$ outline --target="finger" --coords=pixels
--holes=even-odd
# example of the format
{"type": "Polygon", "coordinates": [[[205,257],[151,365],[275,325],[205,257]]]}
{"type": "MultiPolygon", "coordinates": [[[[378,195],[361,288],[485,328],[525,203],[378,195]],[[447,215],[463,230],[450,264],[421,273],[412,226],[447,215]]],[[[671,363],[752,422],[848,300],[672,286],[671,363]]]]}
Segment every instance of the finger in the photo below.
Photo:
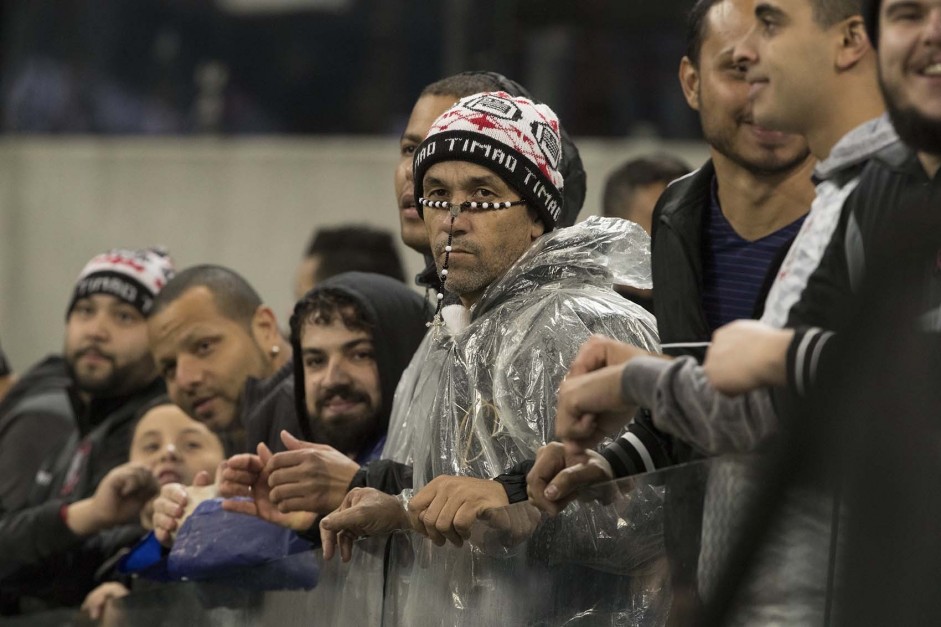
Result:
{"type": "Polygon", "coordinates": [[[575,498],[575,493],[581,488],[608,480],[607,476],[602,469],[595,465],[580,464],[561,471],[550,483],[545,490],[546,498],[555,503],[561,510],[575,498]]]}
{"type": "Polygon", "coordinates": [[[564,439],[576,439],[574,440],[586,439],[594,435],[597,430],[597,415],[593,413],[577,413],[575,419],[557,426],[556,433],[557,437],[564,439]]]}
{"type": "Polygon", "coordinates": [[[278,510],[283,513],[302,512],[327,513],[321,510],[327,509],[327,506],[322,507],[318,506],[318,500],[312,497],[298,498],[296,497],[276,502],[272,499],[270,499],[272,503],[276,505],[278,510]]]}
{"type": "Polygon", "coordinates": [[[598,335],[593,335],[585,342],[579,350],[569,369],[568,377],[577,376],[597,369],[604,366],[606,354],[605,346],[609,339],[598,335]]]}
{"type": "MultiPolygon", "coordinates": [[[[455,527],[455,519],[458,512],[461,508],[466,506],[465,502],[458,498],[449,498],[443,505],[437,517],[434,521],[435,529],[448,541],[460,547],[463,543],[463,538],[455,527]]],[[[473,514],[472,519],[476,518],[476,514],[473,514]]]]}
{"type": "Polygon", "coordinates": [[[160,514],[172,518],[177,518],[182,517],[184,511],[185,503],[178,503],[175,501],[162,497],[158,497],[154,502],[154,508],[155,514],[160,514]]]}
{"type": "Polygon", "coordinates": [[[340,547],[341,558],[344,563],[349,562],[352,556],[353,537],[347,533],[341,533],[338,535],[339,549],[340,547]]]}
{"type": "Polygon", "coordinates": [[[258,473],[263,469],[264,465],[261,460],[259,455],[245,453],[232,456],[226,462],[226,469],[223,473],[223,477],[227,474],[229,470],[244,471],[254,473],[258,473]]]}
{"type": "Polygon", "coordinates": [[[297,450],[305,448],[310,448],[316,446],[312,443],[300,440],[284,429],[280,433],[281,440],[288,450],[297,450]]]}
{"type": "Polygon", "coordinates": [[[258,509],[256,504],[252,501],[236,500],[224,499],[221,504],[222,509],[226,511],[254,516],[258,517],[258,509]]]}
{"type": "Polygon", "coordinates": [[[319,527],[324,559],[327,561],[331,560],[335,552],[337,536],[335,532],[325,527],[324,523],[328,520],[324,517],[319,527]]]}
{"type": "Polygon", "coordinates": [[[155,526],[154,533],[157,540],[162,546],[167,547],[172,547],[172,539],[170,535],[169,531],[159,528],[155,526]]]}
{"type": "Polygon", "coordinates": [[[545,488],[549,485],[544,482],[539,485],[534,485],[532,490],[528,490],[529,501],[538,509],[553,517],[559,514],[562,508],[559,504],[546,497],[545,488]]]}
{"type": "Polygon", "coordinates": [[[418,518],[425,530],[425,535],[429,537],[437,546],[442,546],[447,540],[446,536],[440,532],[437,526],[437,522],[439,515],[447,500],[447,496],[437,495],[423,512],[419,510],[418,514],[418,518]]]}
{"type": "Polygon", "coordinates": [[[205,471],[201,471],[194,476],[193,485],[199,487],[203,487],[211,485],[214,483],[214,479],[209,472],[205,471]]]}
{"type": "Polygon", "coordinates": [[[267,468],[270,473],[268,480],[268,485],[273,488],[279,485],[288,484],[292,484],[304,481],[311,481],[316,482],[328,479],[311,459],[304,463],[305,460],[299,460],[298,463],[285,466],[277,461],[275,456],[269,464],[267,468]]]}
{"type": "MultiPolygon", "coordinates": [[[[278,504],[289,499],[302,498],[309,495],[310,491],[306,487],[296,483],[290,483],[275,487],[270,489],[269,494],[269,498],[273,503],[278,504]]],[[[271,485],[269,480],[269,486],[271,485]]]]}
{"type": "Polygon", "coordinates": [[[220,484],[219,495],[224,498],[245,497],[252,497],[253,493],[249,485],[238,483],[232,483],[224,481],[220,484]]]}
{"type": "Polygon", "coordinates": [[[260,442],[256,448],[257,454],[258,452],[259,459],[263,466],[267,466],[271,459],[273,455],[271,451],[268,447],[264,442],[260,442]]]}
{"type": "Polygon", "coordinates": [[[411,498],[408,504],[408,509],[416,513],[420,513],[429,507],[436,497],[438,493],[438,485],[441,483],[434,480],[427,485],[411,498]]]}
{"type": "MultiPolygon", "coordinates": [[[[467,503],[463,503],[457,510],[453,518],[453,527],[455,532],[463,541],[470,537],[472,528],[483,512],[467,503]]],[[[461,544],[456,545],[461,547],[461,544]]]]}
{"type": "Polygon", "coordinates": [[[249,486],[253,485],[261,471],[260,469],[257,471],[252,471],[240,470],[229,467],[222,474],[222,481],[224,482],[249,486]]]}
{"type": "Polygon", "coordinates": [[[319,451],[312,446],[299,450],[286,451],[275,454],[268,463],[268,469],[273,472],[279,469],[292,469],[297,468],[305,464],[310,464],[312,460],[317,460],[319,451]]]}

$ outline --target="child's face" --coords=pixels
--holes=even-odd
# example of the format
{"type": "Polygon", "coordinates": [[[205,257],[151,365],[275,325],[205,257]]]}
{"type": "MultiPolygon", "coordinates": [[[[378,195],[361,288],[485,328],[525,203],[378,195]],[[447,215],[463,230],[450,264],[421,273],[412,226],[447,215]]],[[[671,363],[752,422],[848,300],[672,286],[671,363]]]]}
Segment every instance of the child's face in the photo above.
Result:
{"type": "Polygon", "coordinates": [[[203,424],[190,418],[177,405],[165,404],[154,407],[143,416],[135,429],[130,452],[130,461],[143,464],[149,467],[161,485],[173,482],[191,485],[196,474],[204,470],[214,476],[217,466],[225,457],[220,439],[203,424]]]}

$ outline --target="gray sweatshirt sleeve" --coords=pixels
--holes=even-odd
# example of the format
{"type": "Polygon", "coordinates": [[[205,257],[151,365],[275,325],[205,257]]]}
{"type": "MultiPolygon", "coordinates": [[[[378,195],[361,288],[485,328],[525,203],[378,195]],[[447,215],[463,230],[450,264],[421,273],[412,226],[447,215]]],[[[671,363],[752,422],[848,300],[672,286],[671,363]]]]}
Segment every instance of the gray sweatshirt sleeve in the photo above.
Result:
{"type": "Polygon", "coordinates": [[[730,397],[716,391],[709,383],[701,366],[691,357],[682,357],[672,360],[650,357],[632,359],[624,368],[621,381],[624,397],[652,410],[654,427],[686,442],[698,451],[708,455],[749,452],[767,440],[777,429],[778,421],[771,399],[770,390],[764,388],[736,397],[730,397]]]}

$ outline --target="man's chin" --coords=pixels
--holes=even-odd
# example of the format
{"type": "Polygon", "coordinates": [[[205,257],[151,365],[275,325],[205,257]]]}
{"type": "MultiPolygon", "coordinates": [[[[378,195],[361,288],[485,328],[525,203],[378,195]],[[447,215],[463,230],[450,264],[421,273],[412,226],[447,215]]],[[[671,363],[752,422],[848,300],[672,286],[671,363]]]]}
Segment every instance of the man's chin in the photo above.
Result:
{"type": "Polygon", "coordinates": [[[101,395],[113,392],[115,385],[114,377],[112,372],[90,374],[92,373],[75,372],[75,378],[76,386],[83,392],[94,395],[101,395]]]}

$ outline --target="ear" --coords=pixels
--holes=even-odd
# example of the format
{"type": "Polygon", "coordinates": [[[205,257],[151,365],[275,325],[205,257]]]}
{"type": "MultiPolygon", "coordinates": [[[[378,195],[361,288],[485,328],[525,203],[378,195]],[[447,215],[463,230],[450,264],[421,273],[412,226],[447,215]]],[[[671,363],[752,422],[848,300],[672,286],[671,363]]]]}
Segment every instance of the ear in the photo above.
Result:
{"type": "Polygon", "coordinates": [[[528,208],[528,212],[532,222],[530,236],[531,241],[535,240],[546,232],[545,225],[539,215],[535,210],[528,208]]]}
{"type": "Polygon", "coordinates": [[[265,305],[260,305],[256,310],[251,323],[253,338],[265,354],[269,353],[271,347],[279,343],[281,339],[277,324],[276,316],[273,310],[269,307],[265,305]]]}
{"type": "Polygon", "coordinates": [[[845,20],[836,26],[839,34],[839,41],[835,60],[836,70],[841,71],[847,71],[856,66],[872,49],[861,16],[855,15],[845,20]]]}
{"type": "Polygon", "coordinates": [[[681,60],[679,68],[679,81],[688,105],[694,110],[698,112],[700,107],[699,94],[700,81],[698,68],[694,64],[686,55],[681,60]]]}

